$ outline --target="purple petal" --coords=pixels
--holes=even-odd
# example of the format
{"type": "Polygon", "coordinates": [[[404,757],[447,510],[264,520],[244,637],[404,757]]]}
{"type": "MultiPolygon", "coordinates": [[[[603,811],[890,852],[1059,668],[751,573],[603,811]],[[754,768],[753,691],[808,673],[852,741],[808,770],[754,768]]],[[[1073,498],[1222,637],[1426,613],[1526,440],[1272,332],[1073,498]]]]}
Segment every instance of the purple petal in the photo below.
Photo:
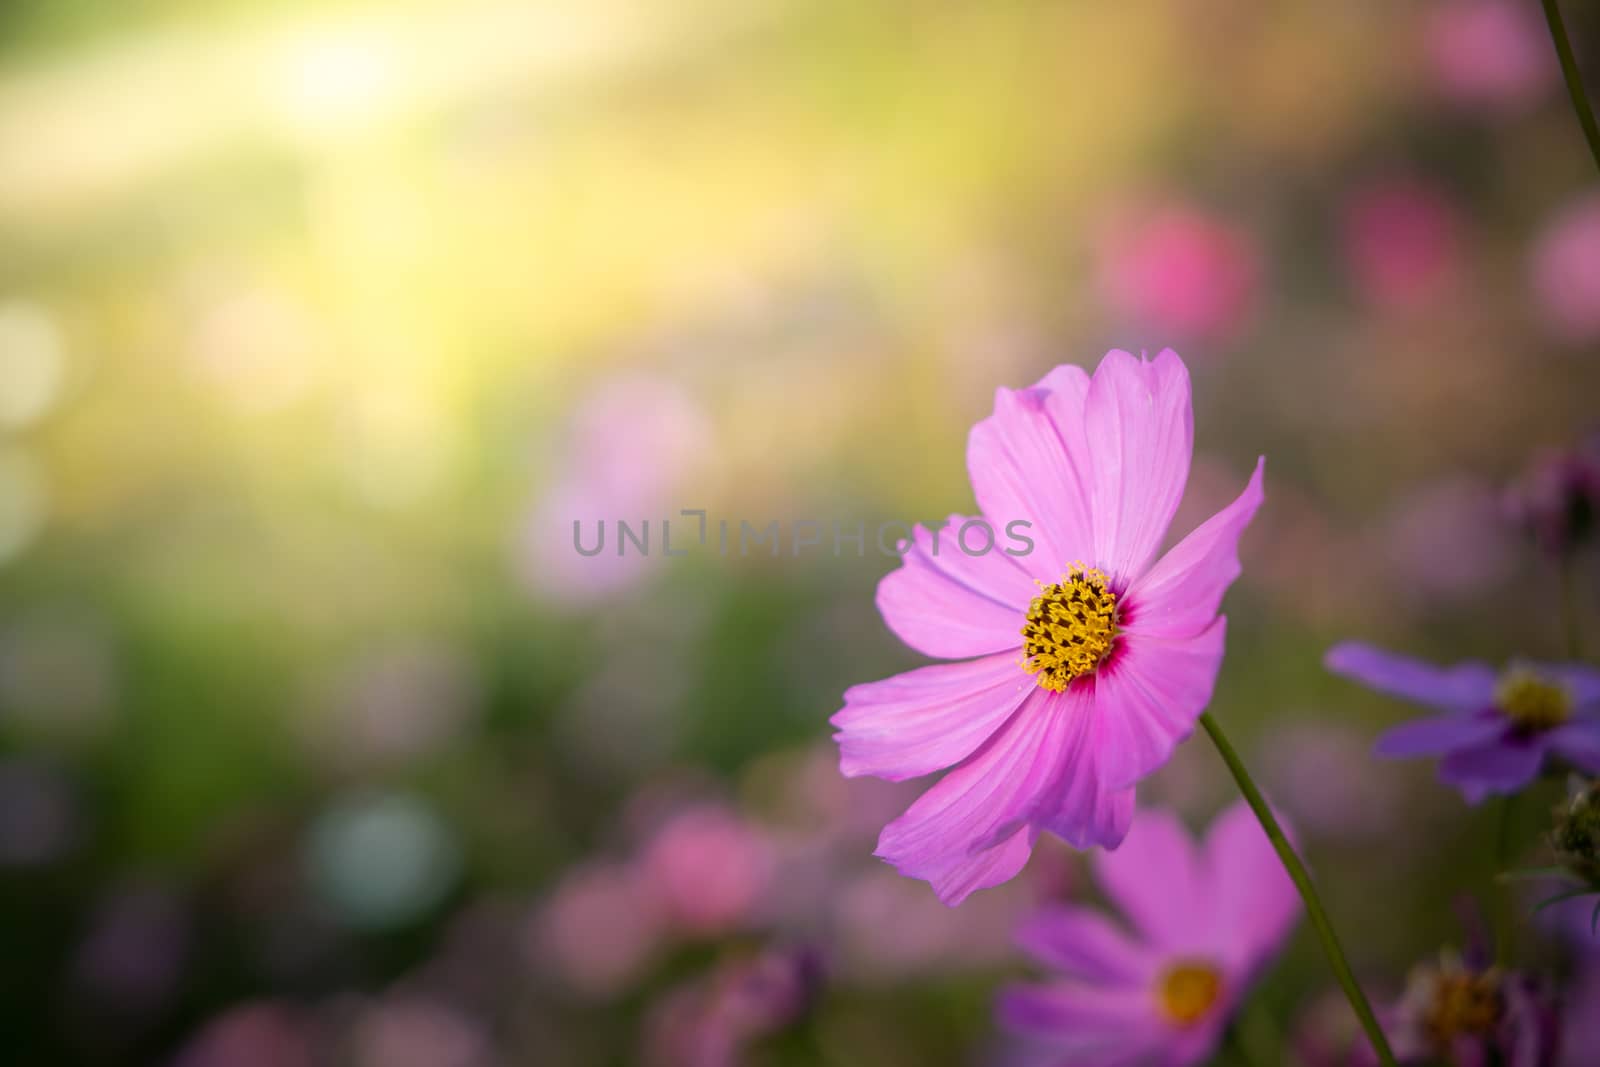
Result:
{"type": "Polygon", "coordinates": [[[1212,925],[1217,947],[1236,974],[1249,975],[1277,952],[1302,914],[1302,901],[1253,811],[1243,800],[1235,802],[1212,822],[1204,844],[1204,862],[1213,891],[1214,911],[1212,925]]]}
{"type": "MultiPolygon", "coordinates": [[[[1022,641],[1020,633],[1035,586],[1010,557],[999,549],[977,557],[965,555],[956,543],[955,530],[942,531],[935,551],[934,533],[918,525],[900,568],[883,577],[877,590],[877,606],[889,628],[913,649],[936,658],[961,659],[1020,648],[1022,641]]],[[[957,530],[963,519],[954,515],[957,530]]]]}
{"type": "Polygon", "coordinates": [[[1600,720],[1592,717],[1583,717],[1551,730],[1544,738],[1549,748],[1581,770],[1591,775],[1600,775],[1600,720]]]}
{"type": "Polygon", "coordinates": [[[1175,747],[1190,735],[1197,720],[1210,701],[1224,651],[1226,620],[1217,616],[1209,627],[1193,637],[1173,639],[1128,633],[1116,657],[1097,674],[1094,681],[1094,712],[1097,764],[1106,786],[1116,788],[1129,787],[1167,761],[1175,747]]]}
{"type": "Polygon", "coordinates": [[[1080,978],[1093,985],[1128,984],[1149,986],[1162,964],[1161,958],[1100,912],[1081,907],[1046,907],[1035,913],[1020,926],[1016,934],[1018,945],[1037,961],[1070,977],[1080,978]]]}
{"type": "Polygon", "coordinates": [[[1347,642],[1335,646],[1325,655],[1324,664],[1330,671],[1361,683],[1377,691],[1426,706],[1449,711],[1476,711],[1493,705],[1497,673],[1487,665],[1473,660],[1446,668],[1390,653],[1360,642],[1347,642]]]}
{"type": "Polygon", "coordinates": [[[1094,531],[1095,563],[1109,575],[1115,588],[1123,589],[1144,570],[1166,533],[1186,483],[1192,451],[1192,414],[1188,373],[1178,355],[1166,349],[1151,363],[1120,351],[1108,352],[1093,377],[1085,404],[1086,432],[1092,457],[1091,519],[1094,531]]]}
{"type": "Polygon", "coordinates": [[[1128,617],[1127,631],[1163,635],[1189,636],[1209,625],[1216,616],[1223,595],[1242,571],[1237,549],[1239,539],[1263,501],[1264,456],[1244,490],[1235,501],[1203,523],[1169,551],[1127,590],[1128,617]]]}
{"type": "Polygon", "coordinates": [[[1440,779],[1457,786],[1470,803],[1477,804],[1489,794],[1507,794],[1517,792],[1538,775],[1545,750],[1538,740],[1507,739],[1453,752],[1441,759],[1439,773],[1440,779]]]}
{"type": "Polygon", "coordinates": [[[1374,750],[1377,755],[1389,758],[1402,758],[1442,754],[1458,749],[1479,747],[1508,732],[1508,723],[1502,715],[1492,710],[1465,712],[1451,712],[1410,721],[1389,729],[1378,738],[1374,750]]]}
{"type": "Polygon", "coordinates": [[[845,706],[829,720],[840,730],[834,735],[841,748],[840,771],[847,777],[870,775],[895,781],[916,777],[955,765],[978,749],[1037,686],[1011,654],[1000,654],[960,663],[932,665],[880,681],[854,686],[844,693],[845,706]]]}
{"type": "Polygon", "coordinates": [[[1157,949],[1169,953],[1208,948],[1208,929],[1213,903],[1204,865],[1188,831],[1173,813],[1156,809],[1141,809],[1127,838],[1116,850],[1097,853],[1091,858],[1095,879],[1110,900],[1157,949]]]}
{"type": "Polygon", "coordinates": [[[1056,779],[1059,756],[1069,738],[1070,725],[1062,702],[1046,699],[1050,694],[1036,686],[1016,714],[975,753],[927,791],[881,833],[876,853],[908,876],[928,880],[944,903],[957,905],[971,892],[1009,880],[1026,864],[1036,832],[1027,822],[1045,788],[1056,779]]]}
{"type": "Polygon", "coordinates": [[[1083,405],[1089,386],[1087,375],[1078,367],[1060,366],[1036,386],[1025,390],[997,389],[994,415],[973,426],[968,443],[968,471],[981,512],[1002,530],[1012,521],[1025,520],[1033,524],[1029,535],[1037,544],[1028,557],[1018,557],[1030,574],[1045,581],[1055,581],[1073,560],[1090,556],[1094,545],[1088,517],[1089,452],[1083,440],[1083,405]]]}

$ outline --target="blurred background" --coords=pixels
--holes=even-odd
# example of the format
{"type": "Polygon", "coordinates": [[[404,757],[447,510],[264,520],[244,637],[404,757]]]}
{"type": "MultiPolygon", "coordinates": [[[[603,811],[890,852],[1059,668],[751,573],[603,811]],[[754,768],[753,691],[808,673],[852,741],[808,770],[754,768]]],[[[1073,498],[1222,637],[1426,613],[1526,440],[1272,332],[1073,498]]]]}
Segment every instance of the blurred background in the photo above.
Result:
{"type": "MultiPolygon", "coordinates": [[[[1416,765],[1371,762],[1370,739],[1405,711],[1324,674],[1319,658],[1333,640],[1358,636],[1438,659],[1560,654],[1558,571],[1504,504],[1520,472],[1592,430],[1600,388],[1600,193],[1535,3],[1512,0],[1277,5],[1237,0],[871,0],[238,0],[8,0],[0,9],[0,1043],[7,1063],[215,1067],[973,1063],[995,1048],[988,1004],[997,979],[1019,973],[1010,926],[1034,902],[1089,892],[1080,858],[1041,846],[1025,876],[952,912],[870,856],[876,833],[920,788],[839,778],[827,720],[845,687],[918,665],[878,621],[872,590],[892,561],[824,545],[797,556],[578,557],[573,518],[782,520],[917,521],[972,509],[963,442],[999,385],[1023,386],[1060,361],[1093,365],[1107,348],[1178,348],[1194,373],[1198,453],[1178,532],[1237,494],[1257,453],[1268,454],[1268,502],[1246,540],[1216,709],[1298,828],[1365,978],[1393,993],[1414,961],[1469,938],[1491,868],[1493,825],[1416,765]]],[[[1311,1063],[1306,1036],[1346,1027],[1313,939],[1303,930],[1250,1011],[1263,1062],[1311,1063]]],[[[1216,754],[1191,743],[1142,793],[1200,825],[1231,796],[1216,754]]],[[[1581,54],[1600,56],[1600,11],[1567,4],[1581,54]]],[[[1594,568],[1578,568],[1581,611],[1596,634],[1594,568]]],[[[1521,809],[1530,843],[1560,790],[1521,809]]]]}

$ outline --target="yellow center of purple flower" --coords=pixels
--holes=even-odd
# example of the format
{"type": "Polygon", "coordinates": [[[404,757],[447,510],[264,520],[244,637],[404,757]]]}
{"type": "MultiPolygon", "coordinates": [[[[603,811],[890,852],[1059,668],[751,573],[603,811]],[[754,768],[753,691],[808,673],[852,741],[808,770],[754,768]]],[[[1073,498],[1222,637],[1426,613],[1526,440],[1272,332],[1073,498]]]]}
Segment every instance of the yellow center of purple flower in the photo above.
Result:
{"type": "Polygon", "coordinates": [[[1448,1046],[1455,1038],[1462,1036],[1480,1036],[1492,1032],[1502,1013],[1503,1003],[1498,977],[1495,972],[1474,973],[1463,969],[1439,974],[1436,978],[1431,1002],[1427,1005],[1422,1021],[1429,1038],[1440,1047],[1448,1046]]]}
{"type": "Polygon", "coordinates": [[[1117,635],[1117,596],[1108,589],[1108,580],[1101,571],[1075,563],[1059,583],[1041,586],[1040,595],[1032,599],[1022,631],[1025,672],[1037,675],[1038,684],[1049,691],[1063,692],[1074,679],[1094,672],[1111,652],[1117,635]]]}
{"type": "Polygon", "coordinates": [[[1525,669],[1515,668],[1502,675],[1495,693],[1496,705],[1518,728],[1527,732],[1540,732],[1560,726],[1570,718],[1572,710],[1572,698],[1563,686],[1545,680],[1525,669]]]}
{"type": "Polygon", "coordinates": [[[1200,1021],[1212,1008],[1221,996],[1223,985],[1221,976],[1216,968],[1203,961],[1186,960],[1175,963],[1163,972],[1157,983],[1157,1000],[1161,1013],[1169,1022],[1182,1026],[1192,1025],[1200,1021]]]}

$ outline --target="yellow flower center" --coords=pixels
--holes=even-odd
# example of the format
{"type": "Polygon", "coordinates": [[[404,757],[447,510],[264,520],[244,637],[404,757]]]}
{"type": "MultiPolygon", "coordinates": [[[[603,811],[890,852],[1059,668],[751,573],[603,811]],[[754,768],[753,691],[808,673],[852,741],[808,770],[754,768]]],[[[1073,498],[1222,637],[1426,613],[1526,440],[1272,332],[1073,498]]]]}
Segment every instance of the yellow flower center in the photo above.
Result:
{"type": "Polygon", "coordinates": [[[1476,973],[1465,971],[1440,973],[1436,979],[1431,1003],[1426,1010],[1423,1020],[1429,1038],[1443,1048],[1459,1036],[1484,1035],[1492,1032],[1500,1017],[1503,1005],[1498,978],[1494,972],[1476,973]]]}
{"type": "Polygon", "coordinates": [[[1040,687],[1062,693],[1073,680],[1095,671],[1110,653],[1117,635],[1117,596],[1109,590],[1105,574],[1076,562],[1059,583],[1041,586],[1040,595],[1032,599],[1022,631],[1025,672],[1036,675],[1040,687]]]}
{"type": "Polygon", "coordinates": [[[1572,710],[1572,698],[1563,686],[1543,680],[1528,670],[1517,668],[1509,671],[1501,678],[1496,690],[1496,705],[1519,729],[1529,732],[1540,732],[1560,726],[1570,718],[1572,710]]]}
{"type": "Polygon", "coordinates": [[[1199,961],[1181,961],[1168,968],[1157,982],[1157,1000],[1163,1016],[1172,1023],[1183,1026],[1196,1024],[1214,1007],[1222,992],[1222,977],[1212,965],[1199,961]]]}

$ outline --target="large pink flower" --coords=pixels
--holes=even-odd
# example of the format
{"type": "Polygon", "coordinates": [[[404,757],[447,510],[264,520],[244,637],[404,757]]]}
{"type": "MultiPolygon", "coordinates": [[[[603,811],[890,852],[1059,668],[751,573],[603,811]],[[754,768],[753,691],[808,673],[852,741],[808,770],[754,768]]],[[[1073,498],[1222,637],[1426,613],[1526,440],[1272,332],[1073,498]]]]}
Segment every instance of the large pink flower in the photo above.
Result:
{"type": "Polygon", "coordinates": [[[918,526],[899,569],[882,579],[876,601],[887,624],[906,644],[927,655],[961,662],[936,665],[849,689],[835,717],[843,773],[899,780],[955,768],[882,832],[876,852],[906,875],[926,879],[949,905],[1019,873],[1043,829],[1079,847],[1118,845],[1132,820],[1134,784],[1166,761],[1209,702],[1224,647],[1225,619],[1217,614],[1222,595],[1238,574],[1237,541],[1262,500],[1261,464],[1240,497],[1152,564],[1185,487],[1193,447],[1189,375],[1177,354],[1165,350],[1152,362],[1113,350],[1091,378],[1077,366],[1059,366],[1029,390],[997,390],[995,414],[973,428],[968,447],[969,472],[983,517],[996,532],[1025,519],[1034,548],[1022,556],[1020,542],[1000,538],[992,551],[969,556],[986,538],[956,536],[967,519],[954,515],[942,536],[918,526]]]}

